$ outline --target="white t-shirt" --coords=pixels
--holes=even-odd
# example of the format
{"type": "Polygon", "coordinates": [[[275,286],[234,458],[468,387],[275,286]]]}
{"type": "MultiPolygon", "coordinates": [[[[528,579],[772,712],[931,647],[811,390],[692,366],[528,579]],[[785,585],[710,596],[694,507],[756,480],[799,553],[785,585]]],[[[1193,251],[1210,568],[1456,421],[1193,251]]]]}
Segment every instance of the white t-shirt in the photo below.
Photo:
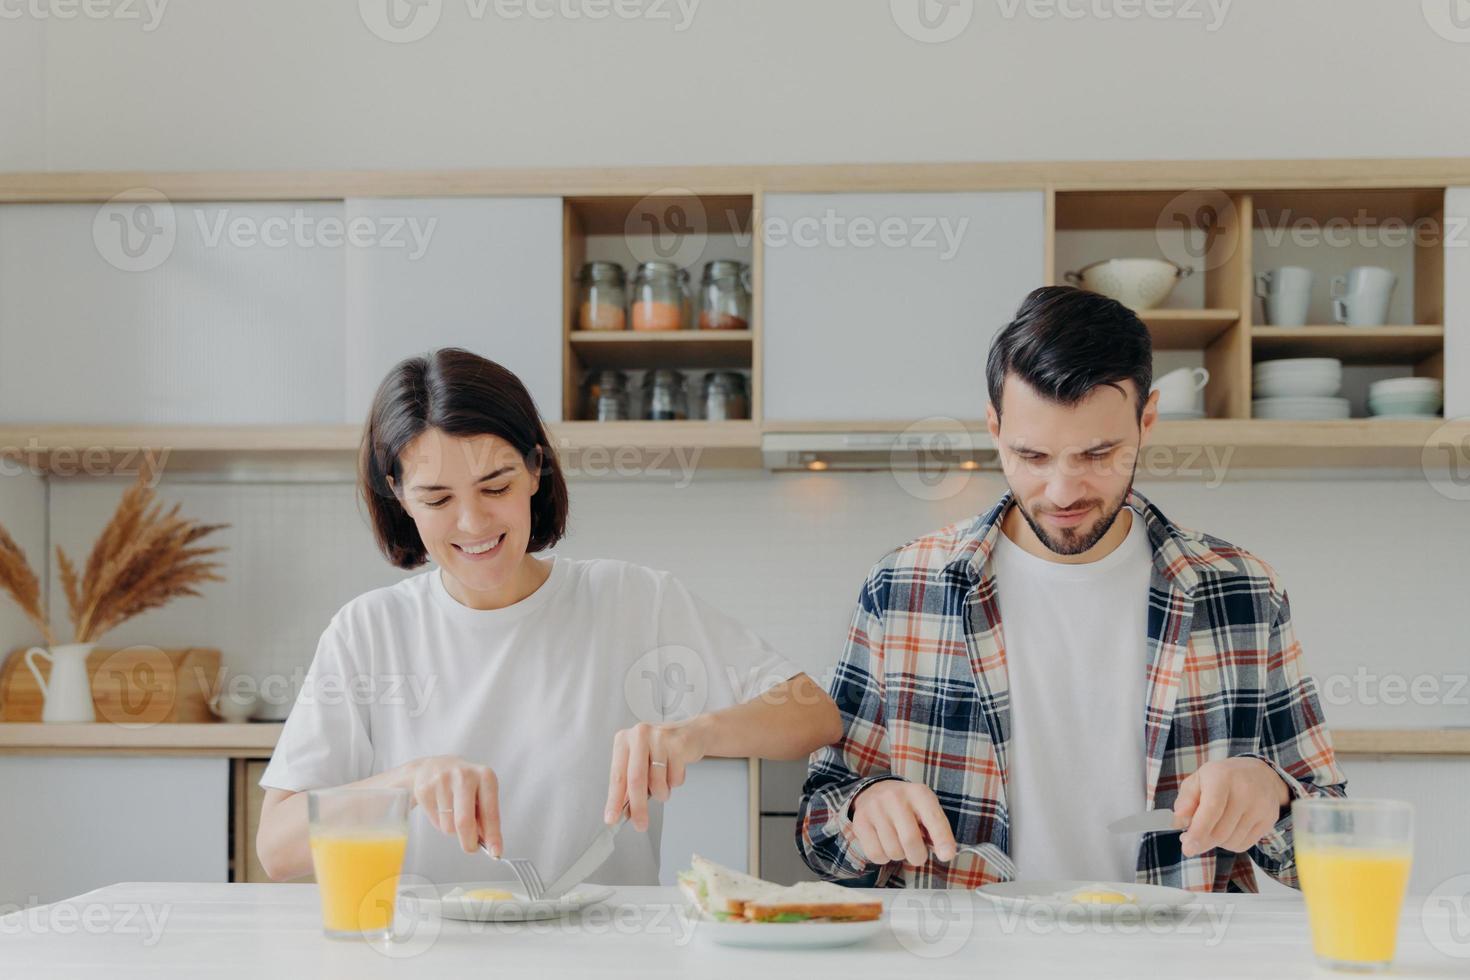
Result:
{"type": "Polygon", "coordinates": [[[1147,598],[1153,557],[1143,521],[1126,508],[1117,519],[1133,518],[1124,542],[1104,558],[1087,564],[1064,564],[1029,554],[1001,533],[993,553],[1011,700],[1011,727],[1007,791],[1013,859],[1020,879],[1081,879],[1131,882],[1136,879],[1138,835],[1111,835],[1107,823],[1143,810],[1145,791],[1144,703],[1147,660],[1147,598]]]}
{"type": "MultiPolygon", "coordinates": [[[[800,673],[753,632],[696,598],[670,574],[619,561],[553,559],[548,579],[526,599],[503,609],[483,611],[466,607],[447,593],[437,568],[355,598],[335,615],[321,637],[316,655],[260,786],[291,791],[340,786],[428,755],[454,755],[493,768],[498,778],[505,854],[532,860],[548,880],[565,871],[603,826],[613,735],[640,722],[674,721],[740,703],[800,673]]],[[[441,884],[494,877],[497,866],[482,854],[465,855],[455,838],[436,831],[417,806],[412,812],[405,871],[441,884]]],[[[617,837],[615,853],[592,880],[605,883],[657,884],[662,807],[652,803],[648,834],[626,825],[617,837]]]]}

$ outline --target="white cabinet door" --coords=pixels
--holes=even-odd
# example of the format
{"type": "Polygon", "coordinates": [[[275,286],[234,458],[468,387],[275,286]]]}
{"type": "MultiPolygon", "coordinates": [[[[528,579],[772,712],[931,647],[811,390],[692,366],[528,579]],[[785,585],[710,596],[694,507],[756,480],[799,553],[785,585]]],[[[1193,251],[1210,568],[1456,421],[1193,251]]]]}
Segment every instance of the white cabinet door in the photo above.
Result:
{"type": "Polygon", "coordinates": [[[365,418],[373,394],[386,372],[402,359],[444,346],[461,346],[500,363],[520,376],[548,421],[560,420],[562,373],[562,204],[559,198],[450,198],[442,199],[349,199],[346,203],[348,225],[383,231],[397,226],[408,247],[386,247],[380,242],[349,246],[347,268],[347,418],[353,422],[365,418]]]}
{"type": "Polygon", "coordinates": [[[151,424],[263,424],[341,422],[343,392],[341,204],[331,203],[176,203],[145,201],[105,205],[79,204],[11,205],[0,207],[0,417],[9,422],[151,424]]]}
{"type": "Polygon", "coordinates": [[[664,806],[662,834],[660,844],[660,884],[675,885],[678,872],[688,868],[691,854],[696,853],[732,868],[743,870],[747,867],[750,811],[748,762],[743,759],[710,759],[688,768],[685,784],[678,789],[664,806]]]}
{"type": "Polygon", "coordinates": [[[1445,310],[1444,417],[1449,418],[1470,418],[1470,187],[1447,188],[1445,204],[1446,245],[1444,249],[1445,273],[1445,310]]]}
{"type": "Polygon", "coordinates": [[[767,421],[848,420],[917,420],[933,415],[977,420],[985,407],[984,362],[991,337],[1010,319],[1027,292],[1044,283],[1044,195],[1039,191],[962,193],[767,195],[762,225],[764,240],[764,416],[767,421]]]}
{"type": "Polygon", "coordinates": [[[0,905],[48,903],[114,883],[129,881],[226,881],[228,877],[228,832],[229,760],[221,758],[106,756],[88,757],[0,756],[0,851],[0,905]]]}

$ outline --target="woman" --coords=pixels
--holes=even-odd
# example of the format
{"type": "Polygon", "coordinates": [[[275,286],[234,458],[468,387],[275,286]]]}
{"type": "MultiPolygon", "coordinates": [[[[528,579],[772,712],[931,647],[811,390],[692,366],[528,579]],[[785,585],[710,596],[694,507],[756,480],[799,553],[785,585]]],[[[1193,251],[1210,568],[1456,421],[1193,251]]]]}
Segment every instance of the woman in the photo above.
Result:
{"type": "Polygon", "coordinates": [[[431,570],[353,599],[330,622],[261,784],[267,791],[256,843],[261,864],[274,880],[296,877],[311,871],[305,790],[333,786],[400,787],[411,791],[415,825],[405,869],[438,882],[486,878],[481,840],[495,853],[530,859],[549,877],[566,869],[600,826],[628,806],[631,824],[646,835],[622,834],[599,879],[624,883],[657,883],[660,806],[684,780],[686,767],[708,756],[798,759],[841,736],[841,716],[825,692],[753,633],[696,599],[671,575],[618,561],[537,557],[565,534],[567,487],[532,398],[511,371],[462,349],[445,349],[399,363],[381,384],[371,410],[360,455],[359,487],[380,547],[391,564],[410,570],[432,560],[431,570]]]}

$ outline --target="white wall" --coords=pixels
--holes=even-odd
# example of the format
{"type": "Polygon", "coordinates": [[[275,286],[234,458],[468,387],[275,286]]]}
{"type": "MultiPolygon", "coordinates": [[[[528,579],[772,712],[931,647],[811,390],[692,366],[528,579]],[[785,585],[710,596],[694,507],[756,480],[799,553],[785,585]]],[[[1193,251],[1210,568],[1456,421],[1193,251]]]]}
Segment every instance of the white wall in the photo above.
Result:
{"type": "MultiPolygon", "coordinates": [[[[1319,480],[1198,482],[1158,481],[1140,486],[1174,521],[1219,535],[1266,558],[1283,577],[1309,668],[1323,682],[1328,720],[1337,727],[1470,725],[1470,689],[1454,690],[1454,676],[1466,674],[1464,607],[1466,579],[1463,542],[1470,540],[1470,507],[1442,496],[1423,479],[1371,480],[1328,477],[1319,480]],[[1436,678],[1437,696],[1418,699],[1381,680],[1388,675],[1436,678]]],[[[813,675],[824,676],[839,655],[854,600],[869,567],[893,546],[988,508],[1005,488],[997,474],[978,474],[955,496],[935,503],[915,498],[888,473],[777,474],[699,469],[687,487],[670,480],[579,479],[572,483],[571,532],[557,553],[578,557],[616,557],[674,571],[704,597],[751,624],[813,675]]],[[[183,600],[124,625],[108,638],[112,643],[218,644],[229,667],[255,674],[289,674],[307,662],[328,619],[348,598],[401,576],[378,556],[350,484],[230,485],[166,482],[161,495],[201,521],[231,523],[221,535],[227,582],[206,585],[204,600],[183,600]]],[[[123,485],[112,480],[56,480],[52,487],[51,540],[73,556],[83,555],[115,505],[123,485]]]]}
{"type": "Polygon", "coordinates": [[[382,18],[390,0],[334,3],[139,0],[123,8],[137,19],[36,19],[29,11],[46,3],[6,5],[22,14],[0,21],[0,63],[8,67],[0,102],[0,168],[129,169],[373,168],[682,163],[1463,155],[1470,152],[1470,132],[1444,115],[1470,78],[1470,37],[1458,42],[1436,33],[1418,1],[1161,0],[1165,8],[1193,15],[1129,20],[1099,16],[1129,6],[1116,0],[962,0],[951,9],[971,20],[952,41],[925,44],[904,33],[890,7],[911,12],[919,0],[621,0],[635,10],[663,12],[668,19],[572,19],[555,11],[589,12],[597,0],[432,0],[420,9],[438,22],[421,41],[391,44],[368,30],[362,9],[382,18]],[[496,10],[552,10],[551,19],[497,16],[496,10]]]}

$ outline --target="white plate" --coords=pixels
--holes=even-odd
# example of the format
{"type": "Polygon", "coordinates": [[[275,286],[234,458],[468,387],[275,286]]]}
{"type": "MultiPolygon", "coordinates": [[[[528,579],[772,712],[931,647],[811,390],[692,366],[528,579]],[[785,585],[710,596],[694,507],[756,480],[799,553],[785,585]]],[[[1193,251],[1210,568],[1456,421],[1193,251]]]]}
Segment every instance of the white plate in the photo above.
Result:
{"type": "Polygon", "coordinates": [[[858,922],[813,922],[779,923],[725,922],[706,919],[686,907],[682,913],[693,922],[695,935],[715,944],[734,947],[761,948],[820,949],[847,946],[863,942],[881,933],[888,926],[883,918],[858,922]]]}
{"type": "Polygon", "coordinates": [[[556,900],[529,901],[517,882],[459,882],[436,890],[430,886],[418,886],[405,889],[406,893],[414,895],[425,909],[444,918],[476,922],[502,922],[535,921],[562,917],[604,900],[614,894],[614,889],[591,884],[580,886],[556,900]],[[463,898],[463,893],[481,888],[507,891],[514,895],[514,899],[485,901],[463,898]]]}
{"type": "Polygon", "coordinates": [[[1073,880],[1034,880],[991,884],[977,889],[979,895],[1002,907],[1024,910],[1029,907],[1042,907],[1056,910],[1078,908],[1103,916],[1109,916],[1121,911],[1135,915],[1141,912],[1175,909],[1187,904],[1193,899],[1192,893],[1176,888],[1146,884],[1073,880]],[[1084,889],[1117,891],[1132,897],[1134,902],[1118,904],[1075,903],[1068,895],[1084,889]]]}

